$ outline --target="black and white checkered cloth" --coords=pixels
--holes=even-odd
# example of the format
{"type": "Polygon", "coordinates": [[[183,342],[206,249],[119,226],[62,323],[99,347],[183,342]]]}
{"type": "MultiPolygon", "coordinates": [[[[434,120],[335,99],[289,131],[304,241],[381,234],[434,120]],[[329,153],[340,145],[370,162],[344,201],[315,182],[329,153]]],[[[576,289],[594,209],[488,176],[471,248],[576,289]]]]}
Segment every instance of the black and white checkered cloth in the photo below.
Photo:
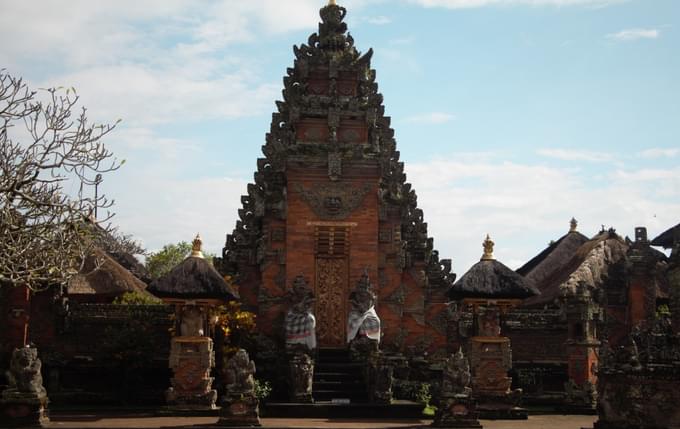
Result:
{"type": "Polygon", "coordinates": [[[315,327],[316,323],[314,315],[310,313],[299,313],[288,311],[285,318],[286,338],[286,344],[304,344],[310,349],[316,348],[316,344],[315,327]]]}
{"type": "Polygon", "coordinates": [[[351,310],[348,319],[348,334],[347,341],[348,343],[354,339],[357,335],[364,335],[379,342],[380,340],[380,320],[373,306],[369,310],[364,313],[361,313],[351,310]]]}

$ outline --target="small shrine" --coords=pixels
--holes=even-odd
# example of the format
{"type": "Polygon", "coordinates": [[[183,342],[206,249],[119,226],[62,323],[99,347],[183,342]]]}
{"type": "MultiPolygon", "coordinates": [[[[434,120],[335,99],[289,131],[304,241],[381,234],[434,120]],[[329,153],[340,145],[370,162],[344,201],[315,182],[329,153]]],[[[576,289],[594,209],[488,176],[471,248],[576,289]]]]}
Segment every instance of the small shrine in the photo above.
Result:
{"type": "Polygon", "coordinates": [[[174,305],[176,321],[175,330],[176,335],[171,339],[169,366],[173,371],[171,386],[166,392],[166,400],[169,406],[185,409],[214,409],[217,398],[217,391],[212,388],[214,378],[209,375],[216,364],[212,337],[215,324],[210,315],[212,310],[225,302],[238,299],[237,295],[222,277],[204,257],[201,249],[202,241],[198,234],[193,242],[192,252],[187,258],[168,273],[153,282],[148,290],[165,302],[174,305]]]}
{"type": "Polygon", "coordinates": [[[472,389],[474,397],[479,403],[479,409],[486,417],[505,418],[527,418],[527,410],[518,407],[521,397],[521,389],[511,390],[512,379],[507,375],[512,366],[512,355],[510,339],[501,333],[501,316],[520,304],[522,300],[538,294],[532,283],[494,258],[493,253],[494,242],[487,236],[483,244],[484,252],[481,260],[459,279],[449,291],[449,298],[453,301],[462,302],[463,306],[471,309],[473,316],[473,335],[468,346],[472,372],[472,389]]]}

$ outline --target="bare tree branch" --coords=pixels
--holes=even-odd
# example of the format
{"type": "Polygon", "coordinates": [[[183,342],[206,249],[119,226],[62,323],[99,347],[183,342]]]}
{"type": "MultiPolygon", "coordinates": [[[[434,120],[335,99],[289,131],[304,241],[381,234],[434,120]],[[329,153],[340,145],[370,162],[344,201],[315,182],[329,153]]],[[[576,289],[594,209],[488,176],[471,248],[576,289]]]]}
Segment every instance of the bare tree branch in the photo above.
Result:
{"type": "Polygon", "coordinates": [[[113,130],[118,123],[111,125],[91,124],[88,120],[85,108],[78,108],[79,97],[73,89],[53,88],[32,92],[23,81],[10,75],[4,70],[0,70],[0,284],[22,285],[36,291],[56,284],[64,284],[81,269],[81,265],[94,246],[124,249],[133,253],[140,253],[144,250],[130,238],[113,231],[110,226],[104,227],[111,215],[97,221],[91,218],[96,209],[109,209],[113,203],[104,195],[94,195],[92,188],[101,182],[101,175],[118,169],[120,164],[102,142],[103,138],[113,130]],[[65,188],[66,184],[77,185],[78,195],[69,195],[65,188]]]}

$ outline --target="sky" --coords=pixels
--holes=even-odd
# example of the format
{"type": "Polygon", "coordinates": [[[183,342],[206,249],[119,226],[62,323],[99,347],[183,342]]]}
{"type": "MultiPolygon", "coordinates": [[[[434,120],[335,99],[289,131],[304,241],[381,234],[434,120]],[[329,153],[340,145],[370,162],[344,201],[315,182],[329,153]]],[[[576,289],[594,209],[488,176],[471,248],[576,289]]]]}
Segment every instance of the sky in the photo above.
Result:
{"type": "MultiPolygon", "coordinates": [[[[337,0],[349,10],[346,21],[359,51],[375,50],[372,64],[407,172],[441,257],[453,259],[453,270],[461,276],[482,255],[482,242],[487,232],[496,243],[495,258],[516,269],[568,231],[571,217],[578,219],[580,232],[592,237],[604,226],[632,237],[636,226],[647,226],[651,238],[680,222],[680,35],[680,1],[669,0],[337,0]]],[[[116,202],[114,223],[153,252],[169,242],[189,241],[200,231],[205,249],[218,255],[236,220],[241,197],[250,181],[283,86],[282,77],[294,61],[292,45],[304,43],[317,26],[324,0],[128,0],[108,1],[0,0],[0,68],[25,79],[32,88],[75,87],[90,119],[103,124],[123,120],[104,142],[125,163],[118,171],[106,175],[100,189],[116,202]]]]}

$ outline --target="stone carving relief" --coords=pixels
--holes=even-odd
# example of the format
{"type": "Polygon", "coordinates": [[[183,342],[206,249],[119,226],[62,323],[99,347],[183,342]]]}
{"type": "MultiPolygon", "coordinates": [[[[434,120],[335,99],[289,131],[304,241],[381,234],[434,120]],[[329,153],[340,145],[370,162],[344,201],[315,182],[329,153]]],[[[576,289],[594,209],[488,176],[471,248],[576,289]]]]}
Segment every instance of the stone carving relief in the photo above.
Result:
{"type": "Polygon", "coordinates": [[[370,185],[366,183],[358,187],[351,187],[346,184],[336,183],[317,183],[310,187],[306,188],[300,184],[295,185],[295,190],[301,197],[318,216],[323,219],[334,219],[332,220],[344,219],[360,206],[364,199],[371,189],[370,185]]]}

